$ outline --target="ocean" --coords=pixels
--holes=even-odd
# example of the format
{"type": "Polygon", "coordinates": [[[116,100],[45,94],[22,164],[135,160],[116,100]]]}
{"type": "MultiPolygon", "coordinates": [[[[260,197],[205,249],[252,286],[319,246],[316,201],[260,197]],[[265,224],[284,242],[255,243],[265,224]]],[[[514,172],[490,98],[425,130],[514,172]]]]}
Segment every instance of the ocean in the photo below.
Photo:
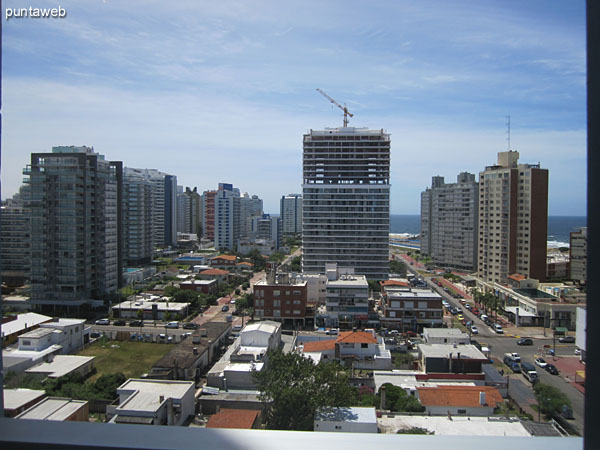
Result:
{"type": "MultiPolygon", "coordinates": [[[[586,216],[548,216],[548,237],[547,235],[548,246],[553,248],[564,247],[568,247],[570,239],[570,232],[578,229],[587,225],[587,220],[586,216]]],[[[419,234],[421,225],[420,222],[420,215],[398,215],[390,214],[390,233],[402,233],[419,234]]]]}

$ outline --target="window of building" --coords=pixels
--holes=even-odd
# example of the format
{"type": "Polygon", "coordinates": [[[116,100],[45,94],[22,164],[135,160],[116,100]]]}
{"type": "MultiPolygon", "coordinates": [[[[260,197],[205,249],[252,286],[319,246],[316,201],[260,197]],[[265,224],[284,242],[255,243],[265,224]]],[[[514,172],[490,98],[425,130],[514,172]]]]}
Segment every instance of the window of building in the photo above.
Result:
{"type": "Polygon", "coordinates": [[[276,307],[280,307],[281,305],[281,301],[279,300],[273,300],[273,306],[276,307]]]}
{"type": "Polygon", "coordinates": [[[278,309],[274,309],[273,312],[273,316],[276,317],[281,317],[281,310],[278,309]]]}

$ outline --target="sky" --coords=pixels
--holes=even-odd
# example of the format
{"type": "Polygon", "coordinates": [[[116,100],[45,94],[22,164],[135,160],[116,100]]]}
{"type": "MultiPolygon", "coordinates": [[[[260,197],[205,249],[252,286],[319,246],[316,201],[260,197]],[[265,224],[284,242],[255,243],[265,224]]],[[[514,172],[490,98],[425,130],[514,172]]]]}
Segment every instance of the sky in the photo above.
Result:
{"type": "Polygon", "coordinates": [[[586,105],[585,4],[583,0],[505,1],[482,0],[300,1],[167,1],[61,0],[66,18],[6,18],[8,8],[59,6],[55,0],[4,1],[2,23],[2,199],[9,197],[19,190],[31,152],[48,152],[56,145],[88,145],[110,160],[121,160],[126,167],[153,168],[178,176],[178,184],[208,191],[223,181],[264,199],[265,212],[278,213],[281,195],[302,192],[302,135],[310,130],[342,126],[343,113],[315,90],[319,87],[353,113],[349,126],[383,129],[391,134],[391,214],[420,214],[420,194],[437,174],[454,183],[459,172],[477,173],[497,161],[497,152],[507,150],[507,115],[510,119],[510,148],[520,152],[520,162],[538,164],[549,170],[549,215],[586,215],[586,105]]]}

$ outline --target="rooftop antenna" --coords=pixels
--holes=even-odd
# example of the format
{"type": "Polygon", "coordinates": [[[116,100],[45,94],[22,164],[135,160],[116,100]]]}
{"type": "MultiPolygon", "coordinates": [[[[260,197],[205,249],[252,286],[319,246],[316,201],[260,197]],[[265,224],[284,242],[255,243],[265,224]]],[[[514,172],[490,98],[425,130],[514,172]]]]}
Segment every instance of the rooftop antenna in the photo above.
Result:
{"type": "Polygon", "coordinates": [[[507,117],[506,115],[507,121],[507,141],[508,149],[510,152],[511,147],[510,142],[510,115],[508,115],[507,117]]]}
{"type": "Polygon", "coordinates": [[[343,125],[345,129],[348,125],[348,116],[353,117],[353,114],[348,111],[345,105],[343,106],[341,105],[322,90],[318,88],[316,90],[329,100],[332,103],[341,109],[344,113],[344,118],[343,125]]]}

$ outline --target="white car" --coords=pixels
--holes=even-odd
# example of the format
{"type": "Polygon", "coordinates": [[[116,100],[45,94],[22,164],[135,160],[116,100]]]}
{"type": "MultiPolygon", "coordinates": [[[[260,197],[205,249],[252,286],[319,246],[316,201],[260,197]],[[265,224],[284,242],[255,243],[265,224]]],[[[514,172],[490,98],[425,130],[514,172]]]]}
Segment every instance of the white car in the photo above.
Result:
{"type": "Polygon", "coordinates": [[[535,364],[539,366],[541,368],[545,368],[548,364],[544,359],[540,357],[540,358],[535,359],[535,364]]]}
{"type": "Polygon", "coordinates": [[[478,334],[479,332],[477,326],[473,325],[472,327],[471,325],[471,333],[474,334],[478,334]]]}
{"type": "Polygon", "coordinates": [[[499,334],[503,334],[503,329],[501,325],[497,324],[495,324],[494,327],[494,331],[499,334]]]}
{"type": "Polygon", "coordinates": [[[110,325],[110,320],[107,318],[103,318],[105,319],[100,319],[95,321],[95,324],[98,325],[110,325]]]}
{"type": "Polygon", "coordinates": [[[171,321],[173,322],[168,322],[165,326],[165,328],[179,328],[179,323],[175,321],[171,321]]]}

